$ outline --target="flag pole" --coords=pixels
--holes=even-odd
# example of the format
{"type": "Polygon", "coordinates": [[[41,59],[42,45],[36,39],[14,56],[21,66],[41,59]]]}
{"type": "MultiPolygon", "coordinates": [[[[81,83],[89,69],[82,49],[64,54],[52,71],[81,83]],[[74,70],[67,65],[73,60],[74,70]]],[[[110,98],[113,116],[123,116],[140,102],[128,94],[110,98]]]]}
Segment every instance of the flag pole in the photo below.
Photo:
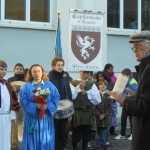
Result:
{"type": "Polygon", "coordinates": [[[61,14],[58,10],[57,15],[57,23],[56,36],[55,46],[54,50],[55,54],[54,53],[55,57],[61,57],[62,59],[62,53],[61,40],[61,35],[60,22],[60,14],[61,14]]]}

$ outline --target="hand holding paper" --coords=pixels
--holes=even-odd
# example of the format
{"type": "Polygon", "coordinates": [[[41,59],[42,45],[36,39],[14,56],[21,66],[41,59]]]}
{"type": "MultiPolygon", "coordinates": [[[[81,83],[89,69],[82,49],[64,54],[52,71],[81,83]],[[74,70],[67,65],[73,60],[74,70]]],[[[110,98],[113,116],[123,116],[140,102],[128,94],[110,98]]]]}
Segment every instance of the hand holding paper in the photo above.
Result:
{"type": "Polygon", "coordinates": [[[119,92],[113,91],[115,92],[111,91],[113,92],[110,92],[111,97],[110,98],[114,100],[115,100],[121,104],[123,104],[124,100],[125,100],[126,96],[119,92]]]}
{"type": "Polygon", "coordinates": [[[111,93],[110,91],[110,98],[117,101],[118,102],[122,104],[124,101],[125,97],[122,93],[124,90],[127,83],[128,79],[127,77],[122,75],[121,73],[118,77],[113,89],[111,93]]]}
{"type": "Polygon", "coordinates": [[[125,89],[126,92],[127,90],[128,96],[133,96],[137,93],[136,92],[131,90],[132,89],[126,88],[125,89]]]}

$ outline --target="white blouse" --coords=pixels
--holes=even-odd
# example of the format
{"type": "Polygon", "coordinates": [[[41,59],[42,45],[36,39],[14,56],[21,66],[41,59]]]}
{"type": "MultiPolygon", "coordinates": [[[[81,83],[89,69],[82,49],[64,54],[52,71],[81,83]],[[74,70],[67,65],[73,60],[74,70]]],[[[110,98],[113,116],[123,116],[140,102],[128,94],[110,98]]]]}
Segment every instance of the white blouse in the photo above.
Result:
{"type": "MultiPolygon", "coordinates": [[[[92,104],[96,105],[100,103],[101,101],[101,97],[98,89],[96,85],[94,83],[92,87],[90,90],[86,91],[87,93],[88,98],[92,104]]],[[[77,87],[74,87],[71,83],[70,85],[72,93],[72,98],[73,100],[76,99],[76,98],[79,93],[79,92],[83,91],[79,88],[79,84],[77,87]]]]}
{"type": "Polygon", "coordinates": [[[8,90],[5,84],[0,83],[1,89],[1,102],[0,115],[2,115],[9,114],[10,116],[10,118],[11,120],[16,119],[16,115],[15,111],[11,110],[10,112],[10,95],[8,90]]]}

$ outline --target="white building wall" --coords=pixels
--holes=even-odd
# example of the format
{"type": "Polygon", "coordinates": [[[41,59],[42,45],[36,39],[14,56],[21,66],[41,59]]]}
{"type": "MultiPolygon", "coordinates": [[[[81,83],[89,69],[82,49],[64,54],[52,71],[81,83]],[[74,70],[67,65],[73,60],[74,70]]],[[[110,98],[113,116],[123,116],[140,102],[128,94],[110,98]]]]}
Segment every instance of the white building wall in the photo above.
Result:
{"type": "Polygon", "coordinates": [[[27,68],[31,66],[32,64],[37,63],[42,64],[46,71],[50,70],[51,65],[51,61],[54,55],[53,56],[53,51],[55,44],[55,31],[41,30],[24,29],[10,28],[0,28],[0,59],[5,60],[8,65],[8,72],[12,72],[15,64],[17,63],[21,63],[27,68]]]}
{"type": "Polygon", "coordinates": [[[132,45],[128,42],[129,36],[125,35],[127,36],[119,35],[108,35],[108,47],[107,51],[108,55],[108,59],[107,61],[108,63],[112,63],[114,66],[114,70],[116,73],[120,72],[125,68],[129,68],[132,70],[130,71],[135,71],[135,70],[134,66],[138,64],[138,62],[136,60],[131,48],[132,45]]]}
{"type": "MultiPolygon", "coordinates": [[[[8,76],[11,76],[13,72],[13,68],[15,64],[19,62],[21,63],[26,67],[30,67],[32,64],[37,63],[42,64],[45,69],[48,72],[51,68],[51,61],[54,57],[53,52],[55,46],[55,42],[56,32],[51,30],[26,29],[20,28],[10,28],[0,27],[0,59],[2,59],[6,61],[8,65],[8,76]]],[[[56,19],[57,10],[61,12],[61,34],[63,54],[63,57],[67,64],[67,58],[68,44],[69,38],[68,40],[69,30],[68,32],[69,24],[69,10],[70,8],[74,9],[85,10],[99,11],[104,12],[104,16],[103,41],[103,66],[108,62],[110,62],[114,64],[116,72],[117,71],[121,68],[117,66],[116,55],[118,58],[118,54],[113,53],[116,52],[120,52],[120,46],[119,45],[117,46],[118,43],[117,38],[120,42],[123,37],[122,43],[126,42],[124,36],[120,37],[108,35],[108,44],[107,41],[107,35],[106,31],[107,27],[107,1],[99,0],[69,0],[61,1],[63,0],[58,0],[54,2],[54,16],[55,16],[53,25],[56,26],[57,17],[56,19]],[[107,54],[107,44],[108,46],[108,55],[107,54]]],[[[78,75],[78,73],[71,72],[71,74],[75,79],[78,75]]],[[[126,55],[128,56],[128,52],[126,55]]],[[[122,55],[123,53],[119,54],[122,55]]]]}

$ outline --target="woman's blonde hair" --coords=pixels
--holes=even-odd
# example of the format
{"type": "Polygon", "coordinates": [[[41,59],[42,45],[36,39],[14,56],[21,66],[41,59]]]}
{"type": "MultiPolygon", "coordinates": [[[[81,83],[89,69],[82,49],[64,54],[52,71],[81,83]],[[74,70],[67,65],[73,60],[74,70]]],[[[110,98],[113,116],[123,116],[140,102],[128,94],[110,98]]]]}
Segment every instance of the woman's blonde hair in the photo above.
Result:
{"type": "Polygon", "coordinates": [[[48,76],[46,75],[44,69],[41,65],[37,64],[33,64],[29,69],[27,72],[27,77],[26,75],[25,81],[28,82],[33,81],[32,72],[31,72],[33,67],[40,67],[42,71],[43,76],[42,74],[42,80],[49,80],[48,76]]]}

